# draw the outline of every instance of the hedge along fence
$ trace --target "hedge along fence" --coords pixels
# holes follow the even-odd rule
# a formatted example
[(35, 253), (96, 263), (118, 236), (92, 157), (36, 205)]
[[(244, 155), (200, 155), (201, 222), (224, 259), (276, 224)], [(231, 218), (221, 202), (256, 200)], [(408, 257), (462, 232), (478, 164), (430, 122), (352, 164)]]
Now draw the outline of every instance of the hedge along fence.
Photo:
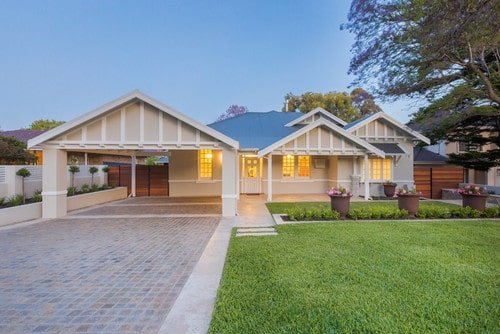
[[(466, 207), (449, 208), (437, 206), (427, 206), (419, 209), (415, 218), (426, 219), (438, 219), (461, 218), (500, 218), (500, 206), (487, 208), (482, 212)], [(408, 212), (401, 209), (382, 206), (374, 206), (370, 207), (351, 209), (347, 215), (348, 219), (356, 220), (379, 219), (404, 219), (408, 218)], [(315, 208), (311, 209), (301, 208), (291, 208), (284, 211), (290, 221), (331, 221), (340, 219), (340, 214), (330, 209), (321, 209)]]

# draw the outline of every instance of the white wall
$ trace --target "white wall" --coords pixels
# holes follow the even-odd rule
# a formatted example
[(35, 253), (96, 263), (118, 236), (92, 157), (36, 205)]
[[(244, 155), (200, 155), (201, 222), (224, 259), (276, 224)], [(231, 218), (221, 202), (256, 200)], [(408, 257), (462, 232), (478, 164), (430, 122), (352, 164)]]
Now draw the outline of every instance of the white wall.
[[(25, 178), (25, 193), (27, 198), (32, 197), (35, 192), (42, 190), (42, 166), (24, 165), (2, 165), (0, 168), (0, 198), (4, 197), (7, 198), (16, 195), (22, 194), (22, 178), (16, 175), (17, 171), (22, 168), (27, 168), (31, 173), (30, 177)], [(84, 184), (91, 184), (91, 176), (88, 170), (93, 165), (79, 165), (80, 169), (80, 172), (75, 174), (75, 186), (79, 188)], [(107, 175), (101, 171), (104, 165), (94, 165), (98, 168), (98, 172), (94, 176), (94, 183), (100, 186), (107, 182)], [(70, 174), (68, 170), (67, 177), (68, 188), (70, 184)]]

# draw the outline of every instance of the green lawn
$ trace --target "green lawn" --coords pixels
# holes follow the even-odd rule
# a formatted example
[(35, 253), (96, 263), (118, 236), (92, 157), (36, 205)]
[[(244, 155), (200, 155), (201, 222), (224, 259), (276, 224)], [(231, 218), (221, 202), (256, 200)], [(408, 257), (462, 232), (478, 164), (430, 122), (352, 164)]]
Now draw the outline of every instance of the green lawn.
[(468, 333), (500, 333), (500, 226), (498, 221), (483, 221), (401, 222), (339, 222), (335, 224), (321, 223), (277, 226), (279, 236), (235, 238), (233, 234), (228, 252), (222, 280), (209, 333)]
[[(268, 209), (272, 214), (276, 214), (283, 213), (286, 208), (298, 207), (303, 208), (314, 208), (323, 209), (330, 208), (330, 202), (273, 202), (271, 203), (266, 203)], [(397, 207), (398, 205), (397, 200), (386, 200), (384, 201), (372, 201), (366, 202), (360, 201), (356, 202), (352, 201), (350, 202), (351, 208), (360, 208), (368, 206), (390, 206)], [(420, 200), (420, 207), (431, 206), (440, 206), (452, 208), (456, 208), (458, 205), (450, 204), (436, 201), (424, 200), (426, 201)]]

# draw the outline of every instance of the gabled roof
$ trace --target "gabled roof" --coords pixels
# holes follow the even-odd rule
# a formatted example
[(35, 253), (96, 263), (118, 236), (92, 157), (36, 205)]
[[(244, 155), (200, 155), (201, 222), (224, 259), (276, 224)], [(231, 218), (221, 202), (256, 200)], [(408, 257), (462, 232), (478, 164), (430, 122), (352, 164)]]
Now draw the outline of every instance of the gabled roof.
[(28, 141), (28, 148), (35, 146), (54, 138), (87, 122), (97, 118), (113, 109), (130, 102), (134, 100), (139, 100), (145, 102), (162, 111), (184, 122), (217, 139), (233, 148), (239, 148), (239, 142), (205, 125), (200, 123), (176, 110), (152, 98), (138, 90), (135, 90), (96, 109), (80, 116), (72, 120), (42, 134)]
[(340, 126), (344, 126), (348, 123), (341, 119), (324, 109), (320, 107), (318, 107), (306, 113), (305, 113), (300, 117), (284, 125), (288, 127), (296, 125), (300, 123), (306, 119), (316, 114), (319, 114), (340, 125)]
[(258, 150), (268, 146), (280, 139), (294, 132), (302, 126), (287, 127), (284, 125), (291, 121), (302, 116), (302, 113), (296, 112), (285, 112), (272, 111), (268, 112), (249, 112), (224, 120), (209, 124), (208, 126), (240, 142), (240, 149), (245, 150)]
[(324, 126), (332, 130), (342, 136), (353, 142), (366, 149), (370, 152), (375, 154), (381, 157), (385, 157), (384, 152), (365, 141), (364, 140), (349, 133), (342, 128), (330, 121), (323, 118), (321, 118), (309, 124), (302, 127), (294, 132), (283, 138), (277, 141), (263, 149), (259, 150), (258, 156), (262, 156), (269, 153), (292, 140), (313, 129), (320, 126)]
[(13, 137), (23, 142), (27, 143), (30, 139), (34, 138), (47, 131), (48, 130), (41, 130), (21, 129), (17, 129), (19, 130), (0, 131), (0, 136), (9, 137)]
[(444, 156), (431, 151), (423, 147), (414, 147), (414, 162), (417, 163), (429, 163), (442, 164), (446, 163), (447, 158)]
[(415, 138), (427, 144), (430, 144), (430, 140), (426, 137), (416, 131), (415, 131), (383, 112), (379, 112), (369, 115), (350, 123), (343, 127), (350, 132), (352, 132), (369, 123), (375, 120), (379, 119), (383, 119), (394, 125)]
[(407, 153), (397, 144), (395, 143), (370, 143), (370, 144), (379, 149), (383, 151), (385, 154), (390, 155), (403, 155)]

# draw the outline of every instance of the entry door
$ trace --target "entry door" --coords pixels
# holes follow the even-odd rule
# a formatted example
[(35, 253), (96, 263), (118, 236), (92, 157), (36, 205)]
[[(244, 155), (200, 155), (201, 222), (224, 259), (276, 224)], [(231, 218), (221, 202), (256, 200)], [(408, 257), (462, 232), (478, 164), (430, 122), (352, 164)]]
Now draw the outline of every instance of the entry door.
[(259, 160), (257, 157), (245, 157), (243, 161), (243, 187), (242, 192), (248, 194), (257, 194), (262, 193), (260, 189), (261, 185), (260, 169)]

